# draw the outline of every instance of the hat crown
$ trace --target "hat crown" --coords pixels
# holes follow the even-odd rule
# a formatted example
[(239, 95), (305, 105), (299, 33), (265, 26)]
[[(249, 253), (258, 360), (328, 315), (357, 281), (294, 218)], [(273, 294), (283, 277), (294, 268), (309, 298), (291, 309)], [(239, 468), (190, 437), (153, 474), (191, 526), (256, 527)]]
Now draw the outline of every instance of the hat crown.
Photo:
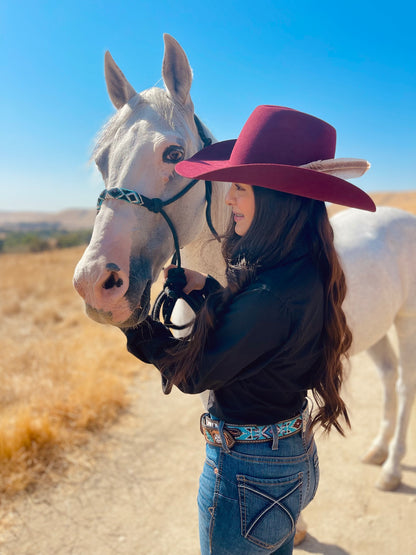
[(324, 121), (307, 114), (285, 107), (262, 105), (255, 109), (244, 126), (234, 146), (229, 160), (231, 165), (250, 164), (278, 164), (298, 166), (319, 160), (325, 160), (335, 158), (336, 134), (335, 129)]

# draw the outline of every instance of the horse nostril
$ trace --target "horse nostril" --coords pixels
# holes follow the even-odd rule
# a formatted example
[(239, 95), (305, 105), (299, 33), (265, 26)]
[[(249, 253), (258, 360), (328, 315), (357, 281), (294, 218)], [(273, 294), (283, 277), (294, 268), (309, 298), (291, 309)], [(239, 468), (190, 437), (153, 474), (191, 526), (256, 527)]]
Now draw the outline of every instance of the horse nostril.
[(105, 289), (110, 289), (114, 287), (120, 287), (123, 285), (123, 281), (120, 277), (119, 279), (117, 275), (115, 272), (111, 272), (110, 276), (107, 279), (103, 284), (102, 287)]

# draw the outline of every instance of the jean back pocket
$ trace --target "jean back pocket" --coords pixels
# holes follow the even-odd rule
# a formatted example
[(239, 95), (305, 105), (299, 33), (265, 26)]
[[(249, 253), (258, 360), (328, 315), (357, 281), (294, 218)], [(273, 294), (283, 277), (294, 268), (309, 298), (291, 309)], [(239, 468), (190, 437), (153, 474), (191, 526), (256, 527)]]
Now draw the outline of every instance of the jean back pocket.
[(277, 549), (294, 533), (297, 520), (300, 514), (301, 502), (302, 472), (291, 476), (277, 479), (270, 478), (264, 479), (241, 475), (237, 475), (241, 522), (241, 533), (248, 540), (261, 547), (268, 549)]

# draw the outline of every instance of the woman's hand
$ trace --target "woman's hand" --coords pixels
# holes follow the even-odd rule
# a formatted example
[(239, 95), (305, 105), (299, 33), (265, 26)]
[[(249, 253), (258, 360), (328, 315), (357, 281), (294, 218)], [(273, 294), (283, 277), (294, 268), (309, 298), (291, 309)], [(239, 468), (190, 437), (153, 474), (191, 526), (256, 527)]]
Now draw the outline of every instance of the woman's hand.
[[(203, 274), (196, 271), (183, 268), (186, 279), (186, 285), (183, 289), (184, 294), (188, 294), (194, 290), (200, 290), (204, 288), (207, 276), (206, 274)], [(164, 268), (164, 276), (166, 280), (168, 272), (171, 268), (177, 267), (173, 265), (169, 265), (168, 267)]]

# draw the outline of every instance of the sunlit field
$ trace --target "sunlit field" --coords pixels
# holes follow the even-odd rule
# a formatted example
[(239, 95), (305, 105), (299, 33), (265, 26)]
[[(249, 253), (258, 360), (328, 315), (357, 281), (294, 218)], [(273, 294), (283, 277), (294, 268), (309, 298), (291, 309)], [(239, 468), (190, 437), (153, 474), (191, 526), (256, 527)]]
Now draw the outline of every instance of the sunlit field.
[(127, 390), (134, 373), (145, 368), (126, 351), (124, 337), (119, 330), (94, 323), (84, 315), (83, 303), (72, 287), (73, 270), (84, 248), (75, 248), (35, 254), (1, 255), (0, 260), (2, 277), (0, 286), (0, 494), (11, 494), (29, 487), (37, 482), (42, 475), (59, 473), (65, 466), (65, 455), (72, 447), (85, 441), (91, 433), (113, 422), (129, 401)]

